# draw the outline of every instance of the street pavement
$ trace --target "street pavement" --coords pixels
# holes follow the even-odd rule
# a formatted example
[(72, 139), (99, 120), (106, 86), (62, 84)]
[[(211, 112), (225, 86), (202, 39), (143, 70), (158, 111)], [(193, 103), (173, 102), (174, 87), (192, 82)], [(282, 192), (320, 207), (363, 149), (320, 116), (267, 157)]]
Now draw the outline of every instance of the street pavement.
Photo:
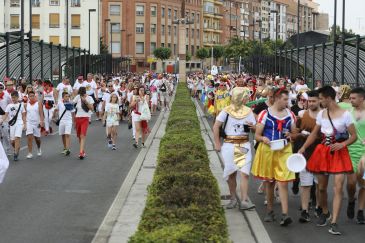
[[(72, 139), (72, 152), (70, 157), (66, 157), (60, 153), (63, 149), (60, 136), (54, 135), (42, 138), (42, 157), (36, 157), (26, 160), (27, 149), (23, 149), (20, 154), (20, 161), (13, 163), (12, 158), (4, 183), (0, 185), (0, 243), (11, 243), (50, 243), (72, 243), (91, 242), (96, 232), (108, 211), (119, 189), (137, 156), (140, 150), (132, 147), (132, 137), (131, 130), (128, 130), (126, 121), (121, 123), (118, 132), (117, 150), (113, 151), (107, 148), (105, 128), (101, 126), (101, 122), (93, 121), (89, 128), (86, 145), (87, 158), (83, 160), (78, 160), (78, 142), (73, 134)], [(150, 127), (154, 126), (157, 116), (152, 116)], [(23, 136), (22, 146), (24, 147), (26, 141)]]
[[(349, 220), (346, 215), (346, 210), (348, 201), (347, 198), (346, 185), (344, 185), (344, 194), (340, 218), (338, 222), (342, 235), (340, 236), (334, 236), (328, 233), (329, 227), (320, 227), (316, 226), (317, 219), (314, 216), (312, 210), (310, 213), (312, 221), (306, 224), (299, 223), (300, 211), (299, 212), (300, 204), (300, 195), (294, 195), (291, 191), (292, 184), (289, 185), (289, 214), (293, 219), (293, 224), (288, 227), (282, 227), (279, 225), (281, 214), (281, 210), (280, 203), (275, 203), (274, 209), (277, 220), (273, 223), (267, 223), (263, 222), (264, 217), (266, 212), (266, 208), (264, 204), (265, 196), (257, 193), (257, 190), (261, 181), (251, 177), (249, 187), (249, 196), (251, 200), (256, 206), (256, 210), (261, 220), (273, 243), (309, 243), (307, 242), (320, 243), (324, 242), (339, 243), (348, 242), (355, 243), (364, 241), (365, 231), (365, 226), (356, 224), (355, 220)], [(328, 201), (330, 210), (332, 209), (333, 189), (333, 182), (331, 177), (328, 189)], [(212, 117), (207, 117), (210, 126), (213, 127), (213, 121)]]

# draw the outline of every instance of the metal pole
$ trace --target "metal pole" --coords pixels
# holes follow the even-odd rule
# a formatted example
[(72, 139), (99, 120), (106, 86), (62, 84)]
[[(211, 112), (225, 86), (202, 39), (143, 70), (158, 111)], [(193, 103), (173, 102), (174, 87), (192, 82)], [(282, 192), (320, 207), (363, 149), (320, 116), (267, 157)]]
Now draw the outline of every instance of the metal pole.
[(277, 19), (278, 15), (278, 12), (274, 12), (276, 13), (275, 18), (276, 23), (275, 30), (275, 73), (277, 73), (277, 48), (278, 32), (278, 23)]
[(281, 50), (279, 50), (279, 54), (278, 65), (278, 73), (280, 77), (281, 74)]
[(84, 73), (83, 71), (85, 78), (87, 74), (86, 66), (87, 68), (87, 61), (86, 50), (85, 48), (83, 52), (84, 56)]
[(337, 60), (336, 56), (337, 52), (337, 0), (334, 0), (334, 17), (333, 32), (333, 67), (333, 81), (337, 80), (336, 79), (336, 69), (337, 65), (336, 64)]
[(112, 29), (112, 23), (110, 23), (110, 42), (111, 56), (113, 56), (112, 45), (112, 32), (113, 34)]
[(40, 59), (41, 63), (41, 79), (43, 82), (44, 78), (44, 74), (43, 63), (44, 58), (43, 47), (43, 40), (40, 41), (41, 57)]
[(90, 19), (91, 12), (89, 8), (89, 17), (88, 15), (89, 19), (88, 25), (89, 29), (88, 38), (89, 36), (88, 41), (88, 46), (90, 51), (91, 47), (91, 17)]
[(68, 49), (69, 43), (69, 0), (66, 0), (66, 46)]
[(75, 53), (75, 49), (76, 48), (72, 47), (72, 53), (73, 59), (72, 57), (73, 61), (73, 69), (72, 74), (73, 72), (73, 78), (72, 82), (74, 82), (76, 79), (76, 66)]
[(79, 54), (78, 59), (79, 57), (79, 63), (78, 74), (81, 74), (82, 72), (82, 63), (81, 52), (81, 48), (78, 49)]
[(356, 87), (359, 87), (359, 63), (360, 55), (359, 57), (360, 43), (360, 37), (358, 34), (356, 37)]
[(252, 30), (253, 41), (255, 41), (255, 17), (253, 14), (253, 22), (252, 20), (253, 32)]
[(312, 59), (313, 57), (312, 64), (312, 77), (313, 87), (311, 88), (314, 88), (315, 76), (315, 58), (316, 48), (314, 43), (312, 47), (312, 53), (313, 51), (312, 56), (313, 56)]
[(62, 49), (61, 49), (62, 47), (60, 43), (58, 46), (59, 51), (58, 49), (59, 53), (58, 52), (59, 56), (59, 83), (62, 79), (62, 57), (61, 59), (62, 55)]
[(230, 7), (230, 23), (229, 21), (230, 25), (229, 27), (230, 35), (229, 34), (231, 40), (231, 34), (232, 28), (231, 30), (232, 26), (232, 22), (231, 24), (232, 20), (232, 11), (231, 7), (232, 5), (232, 1), (231, 0), (229, 1)]
[(300, 26), (300, 0), (298, 0), (297, 13), (297, 73), (298, 77), (300, 75), (299, 72), (299, 42)]
[(323, 43), (322, 46), (322, 81), (324, 84), (325, 80), (325, 70), (324, 72), (325, 66), (325, 46), (326, 48), (325, 43)]
[(21, 27), (20, 31), (21, 39), (21, 77), (24, 78), (24, 13), (24, 0), (21, 0)]
[(49, 48), (50, 46), (50, 81), (53, 82), (53, 44), (51, 41)]
[(30, 84), (32, 81), (32, 76), (33, 72), (32, 67), (32, 34), (32, 1), (29, 1), (29, 32), (28, 36), (29, 40), (28, 42), (29, 50), (29, 78)]
[(292, 65), (293, 63), (293, 55), (294, 49), (291, 49), (290, 53), (290, 57), (289, 68), (290, 77), (293, 77), (292, 73), (293, 74), (292, 66), (294, 65)]
[(304, 46), (304, 78), (306, 82), (307, 80), (307, 46)]
[(345, 60), (345, 37), (346, 39), (345, 32), (345, 0), (343, 0), (343, 4), (342, 21), (342, 40), (341, 57), (341, 84), (344, 84), (345, 82), (344, 72)]
[(212, 45), (211, 52), (211, 68), (212, 70), (214, 59), (213, 60), (214, 53), (214, 49)]
[(9, 45), (10, 41), (10, 33), (8, 32), (6, 32), (6, 76), (9, 77), (10, 75), (10, 47)]

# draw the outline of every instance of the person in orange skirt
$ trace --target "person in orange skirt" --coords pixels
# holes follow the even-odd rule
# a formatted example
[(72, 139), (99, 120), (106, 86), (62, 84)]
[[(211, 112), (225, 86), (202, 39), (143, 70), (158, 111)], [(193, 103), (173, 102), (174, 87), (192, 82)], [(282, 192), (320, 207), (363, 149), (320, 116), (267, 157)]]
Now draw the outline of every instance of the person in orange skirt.
[[(315, 126), (305, 143), (298, 152), (303, 153), (311, 144), (315, 142), (318, 132), (322, 133), (322, 143), (317, 145), (312, 155), (307, 163), (307, 171), (317, 174), (319, 191), (319, 203), (324, 212), (320, 215), (317, 226), (326, 226), (331, 219), (329, 233), (336, 235), (340, 235), (341, 233), (338, 228), (337, 222), (341, 206), (344, 182), (346, 173), (353, 173), (353, 167), (347, 146), (355, 142), (357, 138), (356, 132), (351, 114), (347, 111), (340, 108), (336, 102), (336, 92), (331, 86), (325, 86), (318, 90), (320, 102), (324, 109), (318, 113)], [(334, 175), (334, 188), (333, 211), (333, 218), (330, 214), (327, 203), (327, 188), (330, 174)]]

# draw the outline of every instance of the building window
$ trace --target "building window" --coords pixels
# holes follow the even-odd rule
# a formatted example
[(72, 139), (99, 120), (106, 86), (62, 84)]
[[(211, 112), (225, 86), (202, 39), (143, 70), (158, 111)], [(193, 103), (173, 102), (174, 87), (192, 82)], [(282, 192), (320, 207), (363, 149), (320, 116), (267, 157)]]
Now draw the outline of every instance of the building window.
[(186, 45), (186, 53), (189, 53), (189, 47), (190, 46)]
[(171, 43), (168, 43), (168, 48), (171, 49)]
[(177, 36), (177, 28), (178, 27), (174, 26), (174, 36)]
[(142, 5), (137, 5), (136, 8), (136, 15), (139, 16), (144, 16), (144, 6)]
[(81, 0), (71, 0), (71, 7), (81, 7)]
[(174, 43), (173, 50), (174, 55), (176, 55), (177, 47), (176, 43), (175, 45)]
[(195, 18), (195, 14), (193, 13), (191, 13), (191, 21), (193, 21), (194, 23)]
[(171, 26), (169, 24), (168, 29), (168, 36), (171, 36)]
[(112, 42), (112, 50), (111, 50), (113, 54), (120, 54), (120, 42)]
[(161, 43), (161, 47), (165, 47), (165, 44), (163, 43)]
[(136, 54), (144, 54), (144, 42), (136, 42)]
[(54, 45), (59, 45), (59, 36), (50, 36), (49, 39), (49, 43), (52, 43)]
[(200, 37), (200, 32), (199, 28), (196, 32), (196, 38), (199, 39)]
[(32, 36), (32, 41), (40, 41), (40, 36)]
[(161, 17), (164, 18), (165, 16), (165, 9), (166, 8), (162, 7), (161, 12)]
[(171, 19), (171, 9), (169, 7), (168, 12), (168, 19)]
[(10, 15), (10, 28), (12, 29), (16, 29), (20, 28), (19, 21), (19, 15)]
[(80, 36), (71, 36), (71, 46), (76, 48), (80, 48)]
[(111, 32), (114, 33), (119, 33), (120, 31), (120, 23), (112, 23), (111, 26)]
[(10, 3), (10, 7), (20, 7), (20, 0), (11, 0)]
[(156, 34), (156, 24), (151, 24), (151, 34)]
[(197, 23), (200, 23), (200, 14), (198, 12), (196, 16), (197, 18)]
[(191, 29), (191, 38), (194, 38), (194, 29)]
[(162, 25), (161, 28), (161, 35), (163, 35), (164, 37), (165, 33), (165, 25)]
[(144, 24), (142, 23), (137, 23), (136, 26), (136, 33), (140, 34), (144, 33)]
[(119, 16), (120, 14), (120, 5), (110, 5), (110, 15), (115, 15)]
[(151, 6), (151, 15), (152, 17), (156, 17), (157, 15), (157, 7), (155, 6)]
[(178, 18), (177, 14), (177, 10), (174, 10), (174, 19), (176, 20)]
[(59, 0), (50, 0), (49, 3), (50, 6), (59, 6), (60, 4)]
[(188, 39), (189, 35), (189, 30), (190, 29), (186, 28), (186, 36)]
[(32, 0), (32, 7), (40, 7), (40, 0)]
[(32, 17), (32, 28), (35, 29), (39, 29), (40, 27), (40, 15), (38, 14), (33, 14)]
[(81, 23), (80, 19), (81, 19), (79, 14), (72, 14), (71, 17), (71, 28), (74, 29), (80, 29), (81, 25)]
[(60, 24), (59, 23), (59, 14), (57, 13), (52, 13), (50, 14), (49, 15), (49, 27), (52, 28), (59, 28)]
[(195, 50), (193, 44), (191, 47), (191, 55), (194, 56), (195, 54)]
[(156, 48), (156, 42), (151, 42), (150, 45), (150, 51), (152, 55), (153, 53)]

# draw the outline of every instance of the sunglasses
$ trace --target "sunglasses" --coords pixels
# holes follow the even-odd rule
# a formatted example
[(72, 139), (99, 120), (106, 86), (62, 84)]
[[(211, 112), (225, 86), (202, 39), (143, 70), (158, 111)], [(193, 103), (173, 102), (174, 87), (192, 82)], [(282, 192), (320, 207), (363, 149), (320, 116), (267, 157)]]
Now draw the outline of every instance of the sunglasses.
[(308, 101), (305, 99), (299, 99), (299, 101), (304, 102)]
[(113, 88), (113, 86), (108, 86), (109, 88)]

